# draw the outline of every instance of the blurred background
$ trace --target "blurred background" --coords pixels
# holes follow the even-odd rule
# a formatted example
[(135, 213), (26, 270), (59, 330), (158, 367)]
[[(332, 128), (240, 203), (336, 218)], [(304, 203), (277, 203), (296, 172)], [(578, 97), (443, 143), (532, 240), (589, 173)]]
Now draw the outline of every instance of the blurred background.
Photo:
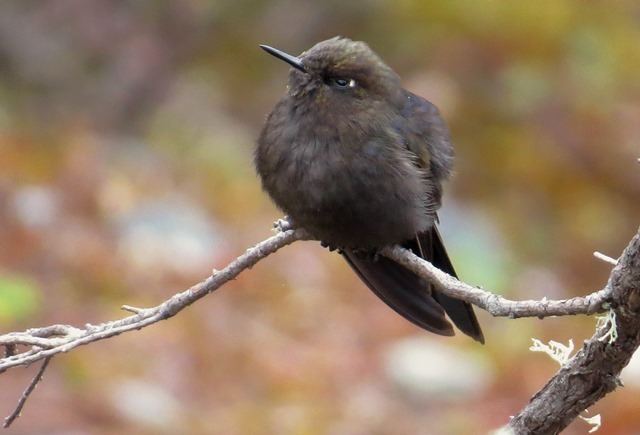
[[(601, 289), (611, 268), (591, 255), (597, 249), (616, 258), (638, 227), (640, 212), (640, 49), (640, 5), (634, 1), (545, 0), (537, 2), (480, 1), (400, 1), (184, 0), (180, 1), (4, 0), (0, 3), (0, 333), (56, 323), (80, 325), (124, 317), (119, 305), (152, 306), (210, 274), (271, 233), (272, 222), (281, 216), (261, 190), (251, 162), (254, 144), (266, 114), (284, 92), (288, 67), (262, 52), (257, 44), (266, 43), (295, 54), (335, 34), (366, 41), (401, 75), (405, 87), (435, 102), (449, 122), (457, 151), (456, 175), (448, 185), (441, 217), (446, 244), (462, 279), (512, 298), (565, 298)], [(7, 434), (55, 434), (459, 434), (484, 433), (507, 422), (558, 368), (547, 356), (528, 351), (532, 338), (580, 343), (594, 332), (594, 317), (506, 320), (479, 314), (488, 344), (481, 346), (462, 336), (446, 340), (417, 329), (390, 310), (363, 286), (340, 258), (312, 242), (299, 242), (277, 253), (175, 318), (152, 327), (82, 348), (55, 359), (20, 418)], [(603, 416), (602, 434), (640, 433), (640, 361), (624, 371), (625, 386), (589, 411)], [(8, 415), (37, 367), (13, 369), (0, 377), (0, 414)], [(578, 420), (565, 433), (584, 434), (590, 426)]]

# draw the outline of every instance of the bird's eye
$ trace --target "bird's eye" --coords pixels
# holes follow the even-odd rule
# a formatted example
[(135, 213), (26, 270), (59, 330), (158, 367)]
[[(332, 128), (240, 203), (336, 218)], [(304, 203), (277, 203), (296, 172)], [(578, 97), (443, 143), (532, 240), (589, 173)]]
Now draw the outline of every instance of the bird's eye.
[(327, 84), (337, 88), (354, 88), (356, 85), (356, 81), (352, 79), (342, 78), (337, 78), (333, 77), (335, 78), (329, 78), (326, 80)]

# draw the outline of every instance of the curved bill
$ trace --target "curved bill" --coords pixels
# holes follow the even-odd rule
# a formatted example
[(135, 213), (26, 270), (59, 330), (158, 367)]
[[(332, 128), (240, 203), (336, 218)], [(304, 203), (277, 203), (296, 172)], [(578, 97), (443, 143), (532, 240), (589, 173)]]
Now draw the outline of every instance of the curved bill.
[(282, 51), (272, 47), (265, 45), (260, 45), (260, 47), (268, 53), (286, 62), (295, 68), (303, 72), (306, 72), (301, 59), (297, 57), (288, 54)]

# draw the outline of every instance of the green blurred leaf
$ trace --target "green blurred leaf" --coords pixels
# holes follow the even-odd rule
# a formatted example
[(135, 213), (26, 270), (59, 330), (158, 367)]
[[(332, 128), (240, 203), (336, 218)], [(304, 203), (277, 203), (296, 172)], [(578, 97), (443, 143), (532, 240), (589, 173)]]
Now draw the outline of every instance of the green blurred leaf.
[(4, 276), (0, 275), (0, 322), (5, 323), (18, 321), (27, 317), (36, 311), (40, 297), (40, 291), (36, 284), (27, 278), (15, 276)]

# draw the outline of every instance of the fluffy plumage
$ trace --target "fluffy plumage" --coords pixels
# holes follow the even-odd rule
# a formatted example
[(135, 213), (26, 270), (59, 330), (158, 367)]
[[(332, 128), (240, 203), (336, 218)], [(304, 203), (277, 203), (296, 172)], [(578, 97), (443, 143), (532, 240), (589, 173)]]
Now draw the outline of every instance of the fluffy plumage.
[(259, 139), (254, 160), (263, 186), (277, 205), (299, 225), (330, 246), (339, 248), (350, 265), (375, 294), (400, 314), (420, 327), (442, 335), (453, 335), (453, 330), (444, 313), (465, 333), (482, 342), (483, 336), (472, 309), (468, 304), (445, 296), (434, 290), (430, 284), (391, 260), (363, 254), (391, 244), (401, 244), (450, 274), (455, 274), (436, 228), (436, 213), (441, 204), (442, 182), (451, 174), (453, 151), (448, 130), (436, 107), (426, 100), (402, 88), (399, 77), (364, 43), (342, 38), (334, 38), (317, 44), (298, 58), (285, 59), (292, 64), (287, 92), (268, 117)]

